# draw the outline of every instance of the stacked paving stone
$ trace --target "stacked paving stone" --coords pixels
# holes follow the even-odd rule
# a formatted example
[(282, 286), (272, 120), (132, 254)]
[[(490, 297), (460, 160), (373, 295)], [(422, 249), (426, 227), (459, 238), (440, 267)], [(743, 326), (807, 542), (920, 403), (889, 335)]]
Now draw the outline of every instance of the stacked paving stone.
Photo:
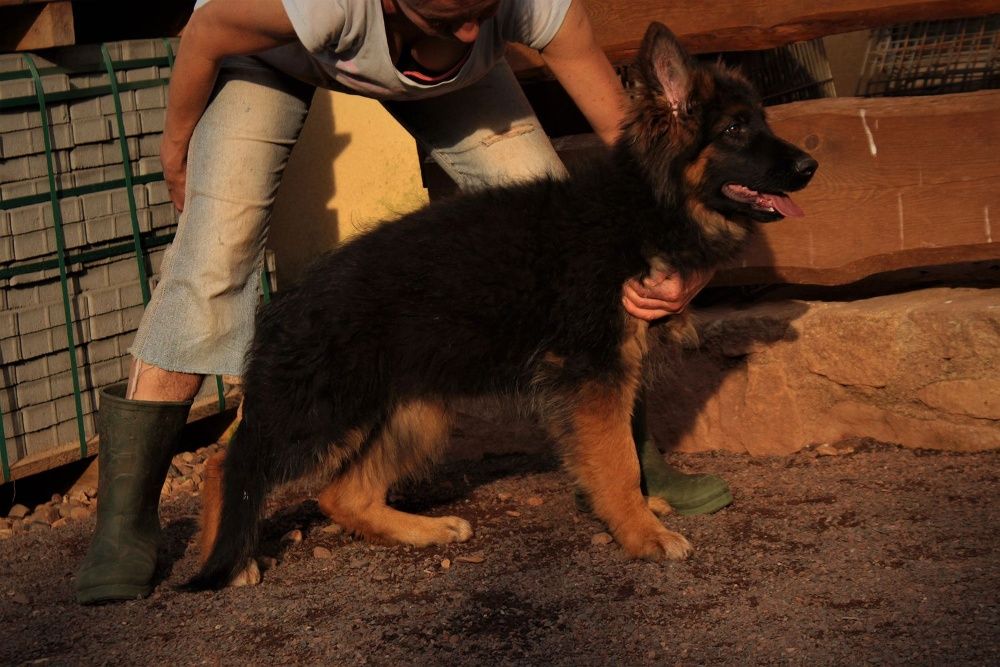
[[(79, 442), (64, 306), (58, 268), (44, 268), (0, 280), (0, 407), (9, 463)], [(128, 350), (144, 308), (137, 259), (132, 252), (68, 264), (68, 281), (85, 436), (93, 436), (97, 389), (128, 377)], [(0, 270), (30, 265), (58, 257), (51, 202), (9, 204), (16, 199), (50, 192), (41, 117), (36, 103), (0, 110), (0, 202), (9, 203), (0, 213)], [(47, 102), (57, 189), (79, 188), (125, 179), (114, 98), (105, 88), (78, 98)], [(70, 255), (131, 244), (133, 230), (128, 191), (124, 187), (60, 197), (66, 252)], [(159, 150), (165, 113), (166, 85), (119, 91), (122, 115), (134, 178), (160, 173)], [(47, 94), (109, 86), (99, 46), (80, 46), (46, 52), (45, 57), (33, 56)], [(108, 44), (119, 85), (168, 80), (167, 47), (163, 40), (143, 40)], [(143, 235), (165, 240), (176, 229), (177, 217), (162, 179), (132, 185), (137, 221)], [(31, 78), (0, 80), (0, 101), (35, 96)], [(165, 247), (162, 242), (146, 251), (146, 271), (154, 287)], [(0, 55), (0, 73), (29, 71), (23, 57), (18, 54)], [(162, 59), (153, 65), (136, 60)], [(268, 269), (273, 271), (273, 257), (268, 257)]]

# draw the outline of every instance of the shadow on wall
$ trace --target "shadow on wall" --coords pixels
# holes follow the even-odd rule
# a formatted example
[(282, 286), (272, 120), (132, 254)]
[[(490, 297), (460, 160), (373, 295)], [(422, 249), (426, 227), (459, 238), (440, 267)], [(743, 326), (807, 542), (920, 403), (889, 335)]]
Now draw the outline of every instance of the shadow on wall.
[(279, 287), (295, 281), (305, 266), (322, 251), (333, 248), (340, 239), (338, 210), (328, 205), (338, 192), (334, 176), (334, 162), (344, 151), (350, 142), (350, 135), (337, 135), (331, 97), (326, 91), (317, 91), (299, 140), (292, 152), (276, 197), (269, 236), (269, 246), (276, 252)]
[(382, 221), (396, 218), (426, 204), (427, 195), (422, 183), (415, 141), (376, 101), (362, 97), (317, 90), (300, 139), (292, 153), (275, 206), (270, 244), (277, 254), (279, 287), (294, 282), (313, 258)]

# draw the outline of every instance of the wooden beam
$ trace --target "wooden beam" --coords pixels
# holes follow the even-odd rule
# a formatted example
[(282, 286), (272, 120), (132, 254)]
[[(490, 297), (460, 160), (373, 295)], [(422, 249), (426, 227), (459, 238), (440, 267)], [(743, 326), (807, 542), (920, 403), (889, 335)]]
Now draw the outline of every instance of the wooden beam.
[(72, 3), (67, 0), (52, 2), (34, 2), (0, 6), (0, 52), (35, 50), (73, 44), (75, 39)]
[[(665, 2), (661, 0), (631, 0), (616, 2), (601, 0), (584, 0), (591, 18), (597, 42), (614, 62), (629, 61), (635, 54), (649, 22), (658, 21), (667, 25), (693, 53), (760, 50), (834, 34), (899, 23), (971, 17), (997, 13), (1000, 9), (996, 0), (748, 0), (737, 2)], [(543, 64), (537, 53), (523, 47), (513, 46), (509, 57), (516, 72), (534, 75)]]
[(794, 197), (806, 212), (806, 217), (765, 225), (738, 266), (719, 274), (720, 283), (788, 282), (830, 285), (847, 283), (878, 273), (914, 267), (1000, 259), (1000, 122), (1000, 90), (955, 95), (872, 99), (848, 98), (805, 101), (768, 109), (775, 132), (814, 154), (821, 165), (811, 185)]
[(630, 0), (626, 2), (607, 2), (603, 0), (585, 0), (599, 43), (606, 49), (617, 51), (635, 50), (648, 24), (655, 20), (667, 24), (693, 52), (707, 52), (764, 49), (823, 36), (896, 23), (946, 19), (984, 15), (998, 12), (997, 0), (744, 0), (740, 2), (664, 2), (660, 0)]

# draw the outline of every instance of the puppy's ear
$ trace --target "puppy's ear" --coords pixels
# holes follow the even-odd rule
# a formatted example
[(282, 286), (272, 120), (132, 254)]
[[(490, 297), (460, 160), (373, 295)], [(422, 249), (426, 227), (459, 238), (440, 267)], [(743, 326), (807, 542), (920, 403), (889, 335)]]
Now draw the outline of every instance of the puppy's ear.
[(693, 64), (690, 57), (669, 29), (661, 23), (653, 22), (648, 28), (639, 51), (638, 62), (640, 77), (647, 88), (663, 96), (669, 105), (675, 109), (684, 109), (687, 102), (690, 88), (690, 73)]

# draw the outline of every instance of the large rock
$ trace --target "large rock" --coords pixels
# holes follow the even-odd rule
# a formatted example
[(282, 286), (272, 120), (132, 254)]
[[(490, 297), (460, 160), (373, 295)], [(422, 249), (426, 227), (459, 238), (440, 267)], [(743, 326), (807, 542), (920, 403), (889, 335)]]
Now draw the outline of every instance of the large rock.
[(1000, 289), (938, 288), (848, 302), (786, 301), (756, 304), (742, 309), (722, 308), (699, 310), (702, 347), (697, 352), (661, 353), (649, 401), (652, 428), (662, 446), (687, 451), (722, 449), (761, 455), (786, 454), (808, 445), (861, 436), (918, 448), (976, 451), (1000, 446)]

